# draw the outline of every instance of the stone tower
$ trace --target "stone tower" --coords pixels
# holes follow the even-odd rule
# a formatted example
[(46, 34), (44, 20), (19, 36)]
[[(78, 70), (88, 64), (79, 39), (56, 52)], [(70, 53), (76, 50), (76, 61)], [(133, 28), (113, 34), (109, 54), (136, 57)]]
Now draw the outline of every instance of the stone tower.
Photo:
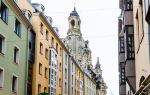
[(82, 36), (81, 29), (80, 31), (81, 23), (80, 16), (78, 14), (76, 10), (76, 8), (73, 8), (75, 9), (71, 12), (69, 17), (68, 18), (69, 28), (67, 33), (67, 37), (64, 39), (63, 40), (68, 49), (70, 49), (71, 55), (75, 58), (78, 63), (86, 67), (87, 67), (87, 65), (91, 64), (91, 50), (89, 48), (89, 42), (84, 40)]

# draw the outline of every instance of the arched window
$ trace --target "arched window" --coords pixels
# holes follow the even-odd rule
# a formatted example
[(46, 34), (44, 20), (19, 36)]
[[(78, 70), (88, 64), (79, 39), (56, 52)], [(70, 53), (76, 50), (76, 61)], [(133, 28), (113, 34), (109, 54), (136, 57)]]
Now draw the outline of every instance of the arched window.
[(75, 21), (73, 20), (71, 20), (71, 24), (74, 28), (75, 24)]

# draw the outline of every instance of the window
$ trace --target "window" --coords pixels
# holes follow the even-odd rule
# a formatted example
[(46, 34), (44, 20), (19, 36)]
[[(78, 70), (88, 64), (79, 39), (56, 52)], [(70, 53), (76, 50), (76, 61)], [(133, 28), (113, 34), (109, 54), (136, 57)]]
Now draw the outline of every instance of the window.
[(72, 64), (72, 73), (73, 71), (73, 62)]
[(45, 68), (45, 78), (47, 78), (47, 74), (48, 72), (46, 66)]
[(67, 69), (65, 67), (65, 79), (67, 79)]
[(18, 78), (14, 75), (13, 74), (12, 81), (12, 92), (17, 92), (18, 86)]
[(59, 64), (59, 70), (61, 73), (61, 61)]
[(125, 63), (124, 62), (120, 62), (120, 82), (121, 84), (125, 84), (126, 81), (124, 80), (126, 79), (125, 76)]
[(19, 62), (19, 49), (16, 47), (14, 47), (14, 62), (18, 64)]
[(73, 84), (73, 74), (72, 76), (72, 86)]
[(39, 74), (42, 75), (42, 65), (43, 64), (39, 63)]
[(21, 26), (20, 22), (16, 19), (15, 20), (14, 31), (20, 38), (21, 36)]
[(3, 86), (4, 80), (4, 71), (1, 67), (0, 70), (0, 88), (4, 87)]
[(62, 53), (62, 49), (60, 47), (60, 57)]
[(46, 30), (46, 39), (48, 42), (48, 34), (49, 36), (48, 30)]
[(4, 54), (5, 52), (5, 39), (0, 33), (0, 53)]
[(48, 59), (48, 49), (45, 49), (45, 58)]
[(67, 83), (65, 81), (65, 93), (67, 93)]
[(59, 77), (59, 87), (61, 87), (61, 79)]
[(44, 87), (44, 91), (46, 94), (47, 90), (47, 87)]
[(40, 33), (43, 34), (43, 24), (41, 22), (40, 29)]
[(2, 2), (1, 2), (0, 15), (1, 19), (6, 23), (8, 23), (8, 9), (6, 5)]
[(119, 38), (119, 45), (120, 53), (124, 53), (125, 49), (124, 51), (124, 37), (122, 36), (120, 37)]
[(43, 45), (44, 44), (40, 43), (40, 52), (42, 55), (43, 51)]
[(133, 9), (133, 5), (132, 0), (126, 0), (123, 2), (125, 2), (124, 6), (125, 4), (125, 10), (132, 10)]
[(135, 55), (134, 54), (134, 36), (135, 35), (131, 34), (131, 30), (133, 33), (133, 26), (127, 26), (126, 28), (125, 26), (126, 35), (125, 33), (126, 43), (126, 52), (125, 53), (126, 59), (131, 60), (133, 60)]
[(67, 55), (65, 55), (65, 64), (67, 64)]
[(75, 25), (75, 21), (73, 19), (71, 22), (72, 27), (76, 26)]
[(53, 36), (51, 42), (52, 40), (52, 44), (51, 44), (53, 48), (54, 46), (54, 39)]
[(38, 94), (42, 93), (41, 92), (41, 84), (38, 84)]
[(58, 54), (58, 43), (56, 43), (56, 50)]
[(72, 88), (72, 95), (73, 95), (73, 86)]

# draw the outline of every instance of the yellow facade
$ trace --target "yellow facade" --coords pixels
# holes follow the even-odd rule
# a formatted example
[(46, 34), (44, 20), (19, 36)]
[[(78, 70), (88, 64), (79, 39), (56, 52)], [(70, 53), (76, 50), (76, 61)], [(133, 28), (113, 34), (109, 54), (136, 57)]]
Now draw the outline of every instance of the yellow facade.
[[(49, 54), (50, 47), (54, 47), (56, 50), (58, 54), (58, 61), (57, 59), (58, 67), (58, 73), (57, 71), (58, 76), (57, 80), (61, 79), (62, 80), (62, 73), (59, 69), (63, 66), (58, 64), (62, 64), (62, 46), (63, 46), (61, 41), (57, 35), (58, 34), (54, 33), (54, 30), (50, 24), (49, 24), (44, 16), (45, 15), (43, 15), (39, 13), (33, 13), (33, 9), (34, 10), (30, 3), (26, 0), (19, 0), (18, 4), (19, 6), (22, 10), (25, 9), (30, 10), (32, 13), (32, 22), (33, 28), (35, 32), (36, 36), (35, 47), (35, 63), (33, 63), (33, 70), (32, 75), (33, 73), (32, 90), (32, 95), (37, 95), (39, 93), (48, 92), (48, 78)], [(62, 87), (59, 86), (59, 84), (62, 84), (62, 81), (59, 81), (57, 83), (57, 95), (61, 95), (62, 93)], [(42, 28), (43, 27), (41, 32), (40, 33), (41, 26), (42, 24)], [(46, 35), (46, 30), (49, 33), (47, 34)], [(46, 50), (48, 50), (47, 54), (46, 51)], [(46, 55), (48, 55), (47, 59), (46, 56)], [(53, 41), (52, 43), (52, 39), (54, 39)]]
[[(75, 95), (79, 95), (79, 93), (80, 92), (79, 89), (82, 91), (82, 93), (83, 93), (83, 85), (82, 85), (82, 88), (79, 88), (79, 80), (82, 81), (82, 84), (83, 84), (83, 79), (84, 79), (83, 75), (84, 74), (83, 71), (81, 69), (78, 64), (75, 64)], [(82, 95), (83, 95), (83, 94)]]

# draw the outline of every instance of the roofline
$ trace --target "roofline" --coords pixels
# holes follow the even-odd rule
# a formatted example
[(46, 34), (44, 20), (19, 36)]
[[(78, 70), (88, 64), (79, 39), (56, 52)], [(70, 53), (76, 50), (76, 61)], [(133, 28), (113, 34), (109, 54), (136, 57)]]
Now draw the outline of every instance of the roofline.
[(39, 13), (39, 17), (41, 17), (49, 28), (50, 30), (51, 28), (52, 32), (57, 39), (60, 43), (64, 50), (69, 54), (71, 53), (69, 51), (64, 44), (56, 33), (52, 26), (50, 25), (43, 13)]
[(13, 9), (15, 9), (16, 12), (15, 13), (19, 18), (20, 19), (21, 19), (28, 28), (32, 28), (32, 25), (28, 19), (23, 15), (22, 11), (19, 7), (14, 1), (15, 0), (5, 0), (8, 5)]

